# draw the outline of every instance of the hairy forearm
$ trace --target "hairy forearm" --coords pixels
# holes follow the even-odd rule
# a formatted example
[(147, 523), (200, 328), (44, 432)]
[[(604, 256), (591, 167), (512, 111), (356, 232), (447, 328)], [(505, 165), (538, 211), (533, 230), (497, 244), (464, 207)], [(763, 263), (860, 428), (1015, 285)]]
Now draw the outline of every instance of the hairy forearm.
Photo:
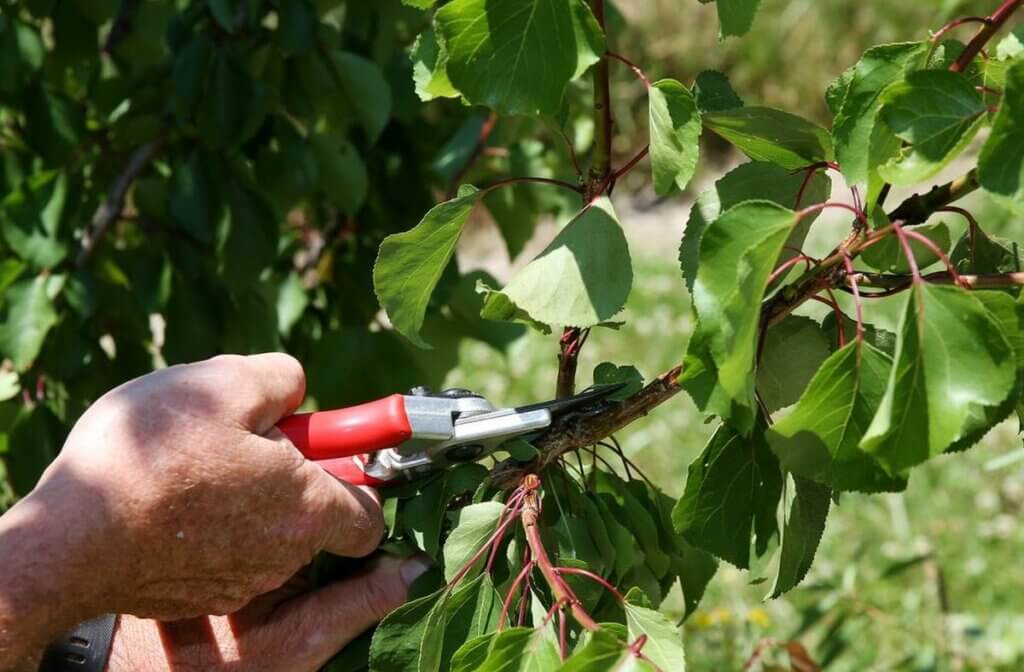
[(48, 642), (78, 622), (103, 612), (100, 582), (85, 569), (92, 565), (95, 571), (96, 560), (89, 549), (89, 531), (94, 513), (84, 506), (72, 507), (50, 490), (38, 492), (21, 501), (0, 518), (0, 670), (36, 669), (41, 652)]

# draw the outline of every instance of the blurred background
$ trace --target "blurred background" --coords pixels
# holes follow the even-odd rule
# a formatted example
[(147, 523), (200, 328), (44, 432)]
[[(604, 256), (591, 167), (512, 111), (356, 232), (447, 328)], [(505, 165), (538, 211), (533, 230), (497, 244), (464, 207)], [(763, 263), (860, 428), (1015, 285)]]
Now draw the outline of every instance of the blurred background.
[[(487, 114), (452, 100), (422, 103), (415, 97), (409, 53), (430, 17), (396, 0), (22, 0), (0, 2), (0, 359), (0, 512), (30, 489), (84, 407), (108, 388), (157, 367), (223, 353), (287, 349), (306, 364), (311, 407), (345, 405), (421, 384), (471, 387), (504, 404), (553, 397), (558, 338), (479, 325), (471, 271), (486, 271), (502, 281), (546, 244), (572, 203), (542, 190), (507, 189), (478, 209), (438, 293), (424, 333), (438, 347), (423, 352), (385, 329), (369, 273), (382, 237), (409, 228), (459, 180), (480, 184), (510, 174), (572, 175), (561, 141), (545, 127), (500, 119), (479, 166), (463, 171)], [(723, 566), (685, 629), (690, 670), (739, 670), (762, 641), (799, 639), (828, 670), (1024, 670), (1024, 526), (1024, 453), (1015, 420), (1004, 423), (968, 453), (936, 459), (916, 471), (903, 495), (844, 496), (834, 508), (811, 575), (782, 599), (765, 601), (770, 566), (744, 574)], [(722, 71), (746, 103), (776, 106), (827, 125), (826, 86), (873, 44), (922, 39), (954, 17), (989, 13), (997, 0), (764, 0), (750, 34), (720, 42), (715, 5), (691, 0), (618, 0), (609, 24), (612, 48), (639, 64), (652, 80), (668, 75), (689, 84), (702, 69)], [(592, 332), (578, 368), (582, 386), (600, 361), (635, 365), (650, 378), (680, 361), (692, 328), (690, 305), (676, 257), (692, 200), (742, 158), (705, 133), (699, 174), (687, 192), (666, 200), (652, 196), (645, 163), (618, 184), (613, 199), (631, 246), (635, 278), (622, 329)], [(682, 493), (687, 469), (712, 430), (684, 393), (617, 435), (628, 454), (670, 495)], [(620, 165), (646, 143), (647, 104), (642, 87), (626, 68), (613, 66), (616, 164)], [(134, 155), (146, 160), (122, 211), (83, 259), (83, 232)], [(966, 202), (988, 232), (1024, 243), (1024, 226), (974, 197)], [(807, 245), (810, 255), (828, 249), (848, 223), (841, 217), (821, 217)], [(902, 297), (872, 302), (869, 320), (891, 325)], [(573, 139), (582, 154), (591, 140), (586, 113), (573, 120)], [(586, 108), (586, 84), (573, 92)], [(665, 608), (682, 613), (676, 594)], [(964, 170), (954, 164), (936, 182)], [(955, 239), (965, 225), (948, 221)], [(772, 650), (764, 661), (784, 660)]]

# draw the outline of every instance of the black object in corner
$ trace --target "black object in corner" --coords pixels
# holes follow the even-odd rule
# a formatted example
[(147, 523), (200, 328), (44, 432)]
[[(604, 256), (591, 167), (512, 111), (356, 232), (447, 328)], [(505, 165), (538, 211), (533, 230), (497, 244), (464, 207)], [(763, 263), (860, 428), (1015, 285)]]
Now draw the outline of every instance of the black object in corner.
[(108, 614), (84, 622), (69, 631), (59, 640), (49, 645), (44, 653), (39, 672), (103, 672), (107, 662), (113, 637), (117, 616), (113, 614)]

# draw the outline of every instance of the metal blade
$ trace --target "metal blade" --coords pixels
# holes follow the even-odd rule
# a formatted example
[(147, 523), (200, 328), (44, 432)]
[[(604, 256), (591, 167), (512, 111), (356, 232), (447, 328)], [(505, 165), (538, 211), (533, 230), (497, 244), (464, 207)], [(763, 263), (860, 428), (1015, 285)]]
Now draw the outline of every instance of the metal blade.
[(535, 410), (548, 409), (554, 418), (590, 404), (606, 397), (624, 388), (626, 383), (609, 384), (595, 385), (573, 396), (521, 406), (514, 409), (518, 413), (523, 413)]

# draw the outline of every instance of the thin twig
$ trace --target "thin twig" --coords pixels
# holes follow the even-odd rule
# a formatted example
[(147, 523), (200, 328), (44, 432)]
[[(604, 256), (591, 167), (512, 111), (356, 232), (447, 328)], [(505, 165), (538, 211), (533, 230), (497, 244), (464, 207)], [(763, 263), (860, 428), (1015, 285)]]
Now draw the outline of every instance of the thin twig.
[(82, 246), (75, 260), (76, 267), (81, 268), (87, 263), (99, 242), (111, 226), (121, 217), (127, 192), (136, 179), (147, 167), (162, 148), (165, 139), (161, 135), (158, 139), (140, 146), (134, 151), (125, 167), (112, 184), (106, 198), (100, 205), (93, 216), (89, 228), (83, 233)]

